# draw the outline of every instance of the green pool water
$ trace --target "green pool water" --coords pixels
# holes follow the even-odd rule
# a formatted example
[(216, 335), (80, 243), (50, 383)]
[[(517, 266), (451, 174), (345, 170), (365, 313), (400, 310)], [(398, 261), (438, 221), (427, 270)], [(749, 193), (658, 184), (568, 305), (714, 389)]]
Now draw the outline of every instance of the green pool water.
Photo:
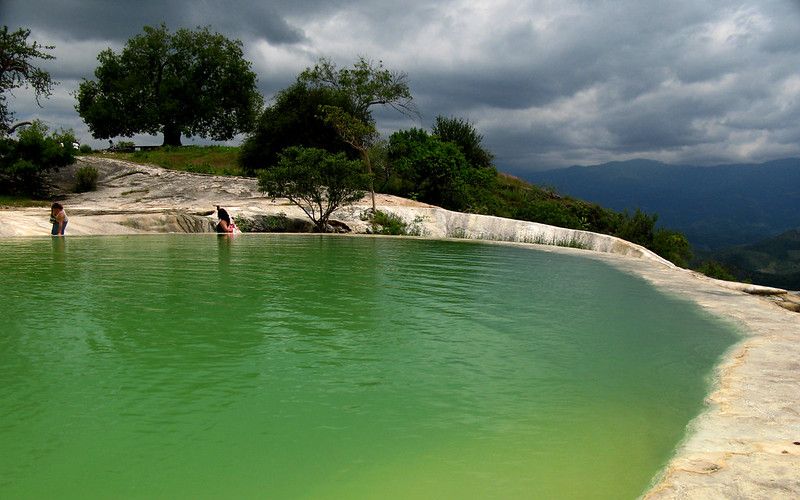
[(634, 498), (642, 492), (685, 434), (686, 424), (701, 411), (714, 363), (736, 339), (735, 331), (688, 303), (658, 292), (642, 280), (590, 259), (504, 246), (414, 240), (266, 235), (168, 235), (156, 236), (0, 240), (0, 498)]

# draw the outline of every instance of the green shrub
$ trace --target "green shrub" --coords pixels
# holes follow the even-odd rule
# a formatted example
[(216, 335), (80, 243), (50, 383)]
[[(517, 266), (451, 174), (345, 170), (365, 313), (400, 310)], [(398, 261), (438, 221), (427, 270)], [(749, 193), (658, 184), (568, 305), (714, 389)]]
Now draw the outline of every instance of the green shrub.
[(652, 246), (650, 249), (662, 257), (681, 267), (687, 266), (692, 257), (691, 247), (686, 237), (682, 233), (665, 229), (657, 229), (654, 234)]
[(86, 144), (84, 144), (79, 147), (79, 152), (83, 154), (88, 154), (92, 152), (92, 147)]
[(374, 232), (377, 234), (390, 235), (409, 235), (408, 225), (402, 218), (395, 214), (385, 212), (378, 210), (371, 216), (371, 221), (373, 225)]
[(655, 225), (658, 217), (657, 214), (648, 214), (637, 208), (633, 216), (626, 211), (622, 214), (622, 222), (615, 236), (617, 236), (625, 240), (645, 247), (649, 249), (653, 248)]
[(559, 200), (537, 199), (531, 199), (517, 208), (514, 218), (561, 227), (573, 229), (583, 229), (583, 224), (581, 220), (570, 206)]
[(64, 130), (48, 133), (47, 125), (37, 120), (31, 125), (18, 132), (18, 140), (7, 138), (0, 139), (0, 193), (32, 195), (34, 196), (45, 195), (44, 176), (47, 172), (74, 163), (74, 151), (71, 145), (76, 140), (72, 131)]
[(303, 219), (289, 218), (283, 212), (275, 215), (257, 215), (250, 218), (241, 216), (235, 217), (235, 222), (237, 226), (242, 232), (259, 233), (300, 233), (311, 232), (314, 226), (311, 222)]
[(76, 182), (75, 191), (79, 193), (81, 192), (96, 191), (99, 174), (96, 168), (92, 166), (83, 166), (76, 171), (75, 178)]

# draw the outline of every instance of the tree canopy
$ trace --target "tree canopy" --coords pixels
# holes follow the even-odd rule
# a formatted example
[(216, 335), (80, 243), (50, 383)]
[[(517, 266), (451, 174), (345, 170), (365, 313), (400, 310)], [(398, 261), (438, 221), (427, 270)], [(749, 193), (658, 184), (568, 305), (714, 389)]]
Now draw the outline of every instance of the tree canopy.
[(444, 118), (440, 116), (436, 120), (432, 135), (421, 129), (404, 130), (394, 133), (389, 140), (388, 152), (390, 172), (385, 177), (391, 190), (402, 197), (411, 195), (423, 201), (450, 209), (484, 213), (489, 211), (487, 205), (492, 197), (492, 191), (498, 174), (492, 163), (492, 156), (481, 144), (482, 138), (468, 121), (456, 118)]
[(298, 81), (312, 88), (331, 88), (345, 92), (350, 98), (355, 109), (355, 114), (372, 118), (369, 112), (370, 108), (375, 105), (387, 106), (407, 115), (416, 115), (417, 113), (405, 73), (385, 69), (381, 60), (376, 64), (362, 56), (351, 68), (338, 68), (330, 59), (320, 58), (316, 65), (303, 71), (298, 77)]
[(48, 60), (55, 59), (52, 55), (44, 51), (55, 49), (54, 46), (44, 46), (35, 41), (30, 43), (27, 41), (31, 30), (22, 28), (10, 33), (7, 26), (3, 26), (0, 30), (0, 136), (5, 135), (10, 129), (14, 114), (8, 107), (6, 93), (20, 87), (33, 87), (37, 104), (40, 104), (39, 99), (51, 95), (52, 87), (56, 84), (52, 81), (49, 73), (33, 64), (34, 59)]
[(233, 41), (218, 33), (212, 33), (208, 27), (193, 30), (179, 29), (173, 35), (163, 24), (158, 27), (145, 26), (143, 33), (130, 39), (119, 55), (107, 48), (98, 55), (99, 66), (95, 70), (95, 80), (84, 80), (78, 88), (76, 108), (95, 138), (129, 137), (137, 133), (164, 134), (164, 145), (180, 145), (182, 135), (207, 137), (216, 140), (229, 140), (238, 133), (250, 130), (260, 110), (263, 100), (256, 88), (257, 79), (250, 63), (244, 59), (240, 40)]
[[(246, 175), (253, 175), (256, 170), (270, 168), (277, 164), (280, 152), (286, 148), (296, 146), (324, 149), (332, 153), (344, 152), (350, 157), (354, 157), (358, 154), (339, 134), (336, 128), (325, 120), (320, 110), (323, 106), (334, 106), (355, 115), (356, 111), (348, 95), (342, 91), (330, 88), (310, 88), (302, 82), (297, 82), (275, 95), (273, 103), (264, 110), (251, 134), (243, 141), (239, 162)], [(366, 121), (367, 117), (362, 115), (361, 119)]]
[(482, 145), (483, 137), (470, 122), (464, 119), (455, 117), (444, 117), (440, 115), (436, 117), (431, 133), (443, 141), (453, 143), (457, 145), (464, 155), (467, 161), (475, 168), (481, 168), (494, 169), (493, 164), (493, 154)]
[(465, 175), (469, 166), (464, 156), (453, 143), (444, 142), (420, 129), (411, 129), (393, 133), (389, 140), (388, 153), (396, 179), (393, 187), (397, 194), (413, 197), (425, 202), (451, 209), (459, 210), (467, 206), (466, 193), (466, 180)]

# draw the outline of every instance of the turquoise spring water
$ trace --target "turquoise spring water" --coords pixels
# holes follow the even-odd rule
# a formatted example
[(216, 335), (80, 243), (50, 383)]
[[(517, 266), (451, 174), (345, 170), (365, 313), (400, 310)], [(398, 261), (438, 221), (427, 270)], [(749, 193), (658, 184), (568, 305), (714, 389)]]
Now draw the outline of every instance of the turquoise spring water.
[(700, 412), (714, 363), (737, 338), (730, 327), (702, 313), (692, 304), (661, 294), (642, 280), (590, 259), (518, 248), (457, 242), (310, 236), (244, 235), (233, 238), (210, 235), (155, 236), (0, 240), (0, 332), (0, 498), (633, 498), (642, 493), (684, 434), (687, 422)]

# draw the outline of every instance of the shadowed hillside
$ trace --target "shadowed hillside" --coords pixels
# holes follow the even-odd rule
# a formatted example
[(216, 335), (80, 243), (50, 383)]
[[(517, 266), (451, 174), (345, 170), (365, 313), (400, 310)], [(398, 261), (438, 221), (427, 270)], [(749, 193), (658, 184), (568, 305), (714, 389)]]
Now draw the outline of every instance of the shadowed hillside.
[(638, 160), (610, 163), (589, 167), (577, 167), (525, 174), (526, 179), (541, 185), (554, 187), (561, 192), (617, 210), (632, 210), (639, 208), (646, 212), (659, 214), (659, 225), (682, 231), (693, 245), (701, 249), (717, 249), (733, 245), (749, 244), (800, 226), (800, 159), (787, 159), (758, 164), (721, 165), (712, 167), (674, 166), (652, 161)]
[(714, 254), (714, 258), (724, 264), (739, 280), (747, 280), (761, 284), (794, 290), (800, 290), (800, 230), (794, 229), (780, 235), (751, 245), (737, 246), (722, 250)]

